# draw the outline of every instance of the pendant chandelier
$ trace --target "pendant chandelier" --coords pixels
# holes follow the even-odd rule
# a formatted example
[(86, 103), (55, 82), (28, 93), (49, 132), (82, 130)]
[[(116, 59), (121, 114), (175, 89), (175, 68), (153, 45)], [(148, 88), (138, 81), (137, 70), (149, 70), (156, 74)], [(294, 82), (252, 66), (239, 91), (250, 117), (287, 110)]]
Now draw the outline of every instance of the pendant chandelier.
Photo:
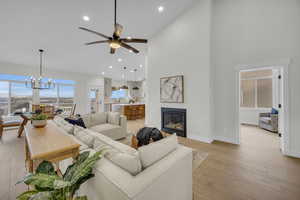
[(131, 89), (135, 90), (139, 90), (139, 87), (137, 85), (136, 75), (137, 69), (134, 69), (134, 78), (135, 82), (134, 80), (135, 84), (135, 86)]
[(124, 82), (123, 86), (119, 87), (121, 88), (119, 89), (128, 90), (128, 86), (126, 84), (126, 69), (128, 68), (124, 67), (123, 70), (124, 68), (124, 75), (123, 73), (124, 77)]
[(26, 84), (25, 82), (26, 87), (33, 89), (43, 90), (46, 89), (51, 89), (55, 88), (55, 84), (53, 80), (52, 79), (44, 80), (43, 81), (42, 60), (44, 50), (40, 49), (39, 48), (40, 58), (40, 70), (39, 77), (37, 78), (33, 76), (30, 77), (30, 80), (26, 80)]

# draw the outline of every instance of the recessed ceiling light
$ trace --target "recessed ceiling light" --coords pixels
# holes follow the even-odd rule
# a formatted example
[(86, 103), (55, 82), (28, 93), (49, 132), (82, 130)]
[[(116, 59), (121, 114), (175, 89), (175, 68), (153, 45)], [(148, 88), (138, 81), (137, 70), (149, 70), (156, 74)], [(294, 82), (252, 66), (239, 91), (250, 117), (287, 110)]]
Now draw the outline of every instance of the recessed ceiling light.
[(112, 67), (114, 66), (109, 66), (110, 69), (114, 68)]
[(122, 62), (122, 59), (120, 58), (118, 58), (118, 62)]
[(82, 17), (84, 21), (90, 21), (90, 17), (86, 15)]
[(159, 6), (158, 9), (158, 10), (160, 13), (164, 11), (164, 7), (163, 6)]
[(140, 68), (144, 67), (142, 66), (144, 65), (140, 65)]
[(128, 51), (131, 53), (133, 53), (133, 51), (131, 50)]
[(133, 70), (129, 71), (132, 73), (135, 71)]
[(105, 75), (105, 72), (102, 72), (102, 75)]
[(131, 40), (133, 38), (129, 36), (129, 37), (126, 38), (129, 40)]

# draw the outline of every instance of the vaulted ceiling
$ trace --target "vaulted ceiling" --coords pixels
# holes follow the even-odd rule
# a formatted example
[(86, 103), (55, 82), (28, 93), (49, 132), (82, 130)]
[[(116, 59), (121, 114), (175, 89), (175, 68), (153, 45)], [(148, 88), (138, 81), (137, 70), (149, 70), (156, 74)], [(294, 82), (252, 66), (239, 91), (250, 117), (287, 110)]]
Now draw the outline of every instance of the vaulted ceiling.
[[(145, 56), (147, 53), (147, 45), (141, 44), (132, 45), (142, 51), (137, 55), (124, 49), (119, 49), (115, 55), (110, 55), (108, 45), (101, 45), (85, 46), (84, 43), (102, 39), (97, 36), (78, 29), (80, 25), (106, 34), (111, 35), (113, 31), (113, 0), (42, 0), (1, 0), (0, 5), (0, 61), (25, 65), (28, 66), (38, 66), (39, 61), (38, 53), (38, 49), (42, 48), (45, 49), (45, 68), (64, 71), (70, 71), (91, 74), (101, 74), (105, 72), (104, 76), (112, 77), (114, 79), (121, 79), (122, 75), (121, 67), (126, 66), (128, 70), (127, 78), (133, 80), (135, 74), (128, 72), (138, 67), (137, 79), (144, 79)], [(165, 26), (170, 23), (181, 13), (197, 0), (118, 0), (118, 22), (124, 26), (123, 37), (150, 38)], [(164, 6), (165, 10), (161, 13), (158, 12), (158, 6)], [(82, 19), (85, 15), (90, 17), (90, 21), (85, 21)], [(122, 62), (117, 61), (121, 58)]]

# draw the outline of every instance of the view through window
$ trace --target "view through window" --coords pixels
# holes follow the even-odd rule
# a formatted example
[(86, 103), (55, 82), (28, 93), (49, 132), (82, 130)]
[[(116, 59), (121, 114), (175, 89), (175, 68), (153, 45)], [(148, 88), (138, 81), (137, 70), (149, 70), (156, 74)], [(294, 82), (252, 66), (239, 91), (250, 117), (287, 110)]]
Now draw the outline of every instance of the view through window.
[[(0, 115), (5, 115), (16, 112), (24, 112), (29, 111), (32, 103), (33, 95), (33, 89), (25, 87), (25, 81), (30, 77), (24, 76), (12, 75), (4, 74), (0, 74)], [(54, 89), (40, 90), (38, 94), (39, 94), (40, 102), (42, 104), (50, 104), (61, 108), (68, 107), (72, 107), (74, 102), (75, 82), (70, 80), (55, 80), (56, 86)]]
[(241, 107), (252, 108), (271, 108), (273, 105), (273, 97), (272, 74), (272, 70), (261, 70), (259, 71), (241, 72), (241, 98), (240, 105)]

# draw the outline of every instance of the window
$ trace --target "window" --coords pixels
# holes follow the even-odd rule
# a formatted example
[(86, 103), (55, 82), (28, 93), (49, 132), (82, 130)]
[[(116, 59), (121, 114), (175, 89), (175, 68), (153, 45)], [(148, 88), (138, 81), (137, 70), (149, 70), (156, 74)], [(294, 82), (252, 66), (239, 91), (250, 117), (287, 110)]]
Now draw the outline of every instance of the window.
[(128, 91), (122, 89), (118, 90), (112, 91), (112, 95), (111, 98), (115, 99), (122, 98), (126, 98), (127, 96), (127, 92)]
[(259, 79), (261, 80), (257, 80), (257, 107), (268, 108), (268, 107), (272, 107), (272, 79)]
[(17, 111), (29, 111), (30, 106), (32, 99), (32, 90), (27, 88), (26, 89), (25, 83), (26, 79), (30, 78), (26, 76), (13, 75), (5, 74), (0, 74), (0, 115), (6, 115)]
[(72, 85), (59, 85), (59, 100), (58, 98), (59, 107), (72, 107), (72, 106), (74, 103), (74, 86)]
[[(22, 111), (22, 112), (26, 111), (30, 111), (30, 106), (33, 102), (32, 103), (33, 97), (33, 91), (31, 88), (27, 88), (24, 82), (30, 78), (26, 76), (11, 75), (7, 74), (0, 74), (0, 115), (5, 115), (16, 112)], [(74, 101), (75, 81), (69, 80), (55, 80), (56, 86), (54, 89), (39, 90), (39, 91), (35, 93), (37, 99), (39, 98), (41, 104), (49, 104), (62, 107), (72, 107)], [(48, 79), (44, 79), (45, 82)]]
[(0, 116), (3, 115), (7, 115), (9, 112), (9, 82), (5, 81), (0, 81)]
[(56, 85), (56, 87), (52, 89), (44, 90), (40, 90), (40, 103), (42, 104), (46, 104), (55, 105), (61, 108), (70, 107), (72, 107), (74, 103), (74, 99), (75, 87), (74, 85), (68, 85), (63, 83), (61, 79), (58, 84), (57, 81), (55, 81)]
[(57, 86), (56, 87), (52, 89), (40, 90), (39, 93), (40, 99), (40, 103), (42, 104), (57, 105), (58, 101), (58, 97)]
[(261, 70), (263, 71), (255, 72), (242, 72), (241, 75), (241, 97), (240, 105), (241, 107), (252, 108), (271, 108), (273, 105), (273, 99), (272, 74), (272, 70)]
[(255, 81), (257, 80), (242, 80), (241, 83), (241, 107), (255, 107)]
[(23, 82), (11, 82), (11, 90), (10, 107), (11, 105), (10, 111), (11, 113), (18, 112), (25, 112), (29, 111), (30, 107), (30, 106), (32, 103), (32, 89), (28, 88), (27, 88)]

